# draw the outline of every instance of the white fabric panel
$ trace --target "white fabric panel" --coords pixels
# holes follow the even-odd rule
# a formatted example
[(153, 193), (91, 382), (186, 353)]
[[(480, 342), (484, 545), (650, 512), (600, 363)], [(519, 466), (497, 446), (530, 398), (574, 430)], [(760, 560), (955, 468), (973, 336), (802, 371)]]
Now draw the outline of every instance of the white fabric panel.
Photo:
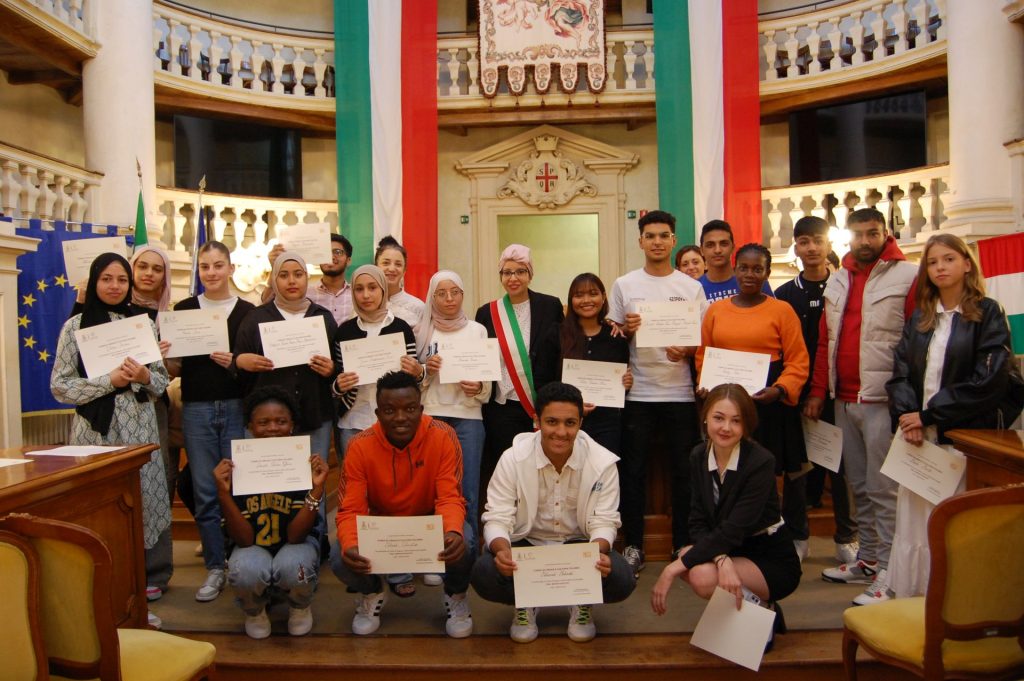
[(366, 0), (368, 4), (371, 126), (372, 134), (372, 174), (374, 209), (374, 242), (389, 234), (402, 241), (402, 153), (401, 58), (402, 0)]
[(691, 86), (693, 102), (694, 209), (697, 238), (703, 224), (712, 219), (724, 219), (724, 119), (723, 86), (722, 19), (720, 0), (689, 0), (690, 55), (691, 59)]

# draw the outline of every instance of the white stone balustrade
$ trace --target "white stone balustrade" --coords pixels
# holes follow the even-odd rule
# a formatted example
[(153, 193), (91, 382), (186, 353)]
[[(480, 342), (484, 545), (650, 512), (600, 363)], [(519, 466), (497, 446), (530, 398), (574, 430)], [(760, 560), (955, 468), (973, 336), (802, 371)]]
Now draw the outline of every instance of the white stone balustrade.
[(891, 174), (885, 174), (828, 182), (766, 188), (761, 191), (764, 241), (774, 253), (785, 253), (792, 243), (793, 224), (803, 216), (815, 215), (839, 227), (845, 227), (847, 216), (856, 209), (874, 207), (883, 213), (900, 241), (924, 241), (945, 221), (944, 206), (948, 194), (949, 166), (943, 163)]
[(822, 84), (816, 81), (833, 82), (849, 77), (864, 77), (863, 71), (897, 68), (923, 60), (945, 50), (946, 0), (857, 0), (813, 12), (759, 22), (761, 53), (761, 95)]
[(0, 211), (6, 216), (23, 219), (64, 220), (72, 222), (89, 222), (92, 218), (93, 193), (102, 181), (103, 175), (49, 157), (33, 153), (15, 146), (0, 143)]
[(234, 100), (276, 106), (300, 106), (305, 109), (334, 110), (334, 37), (309, 37), (271, 32), (208, 18), (154, 1), (153, 50), (157, 82), (188, 91)]
[(603, 91), (595, 94), (589, 91), (585, 78), (578, 78), (576, 92), (564, 93), (555, 82), (545, 95), (537, 93), (532, 79), (528, 79), (526, 92), (518, 98), (509, 94), (503, 79), (498, 96), (492, 99), (485, 98), (480, 92), (479, 83), (478, 38), (474, 36), (438, 37), (438, 109), (453, 110), (491, 105), (498, 108), (547, 104), (564, 104), (570, 101), (577, 104), (653, 101), (655, 89), (654, 68), (654, 29), (637, 30), (611, 30), (606, 32), (606, 59), (609, 77)]
[(5, 0), (5, 4), (11, 4), (16, 9), (20, 9), (23, 14), (30, 17), (40, 10), (48, 16), (56, 19), (63, 25), (70, 28), (91, 39), (95, 37), (89, 14), (91, 4), (98, 0)]

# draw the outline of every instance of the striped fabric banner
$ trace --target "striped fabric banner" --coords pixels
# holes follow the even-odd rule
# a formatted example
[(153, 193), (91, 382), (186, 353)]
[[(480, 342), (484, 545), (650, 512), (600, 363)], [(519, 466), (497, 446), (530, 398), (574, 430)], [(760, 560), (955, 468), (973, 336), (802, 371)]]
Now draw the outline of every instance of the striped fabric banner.
[(736, 243), (762, 242), (760, 187), (760, 138), (757, 0), (654, 0), (654, 26), (659, 65), (656, 98), (659, 153), (659, 206), (676, 214), (679, 245), (695, 242), (701, 226), (711, 219), (726, 219), (733, 227)]
[(335, 0), (335, 33), (336, 61), (336, 124), (339, 212), (342, 231), (352, 242), (354, 267), (371, 261), (377, 240), (390, 234), (403, 243), (409, 254), (406, 289), (422, 297), (437, 266), (437, 138), (436, 49), (437, 0)]
[(988, 295), (999, 302), (1003, 306), (1009, 320), (1014, 354), (1024, 354), (1024, 232), (1009, 235), (982, 240), (977, 242), (979, 261), (985, 280)]

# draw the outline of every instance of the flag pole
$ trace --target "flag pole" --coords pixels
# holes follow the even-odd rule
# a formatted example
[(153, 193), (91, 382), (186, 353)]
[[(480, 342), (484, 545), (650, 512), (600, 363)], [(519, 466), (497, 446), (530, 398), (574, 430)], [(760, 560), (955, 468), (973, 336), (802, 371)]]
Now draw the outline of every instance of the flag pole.
[(196, 230), (192, 248), (192, 261), (189, 291), (189, 296), (194, 296), (198, 294), (199, 285), (198, 276), (198, 252), (200, 245), (206, 242), (206, 234), (200, 234), (200, 230), (205, 232), (206, 228), (203, 201), (203, 196), (206, 186), (206, 177), (204, 173), (198, 184), (198, 204)]

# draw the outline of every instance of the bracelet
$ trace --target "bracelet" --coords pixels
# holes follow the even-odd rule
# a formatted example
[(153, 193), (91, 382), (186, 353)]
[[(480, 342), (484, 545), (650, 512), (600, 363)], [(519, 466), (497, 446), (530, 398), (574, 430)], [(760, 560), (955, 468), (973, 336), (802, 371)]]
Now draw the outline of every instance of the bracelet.
[(715, 559), (714, 563), (716, 567), (719, 567), (721, 563), (725, 560), (729, 558), (729, 556), (725, 554), (722, 554)]
[(318, 510), (322, 501), (319, 498), (313, 497), (310, 490), (306, 495), (304, 501), (305, 507), (309, 510), (314, 512)]

